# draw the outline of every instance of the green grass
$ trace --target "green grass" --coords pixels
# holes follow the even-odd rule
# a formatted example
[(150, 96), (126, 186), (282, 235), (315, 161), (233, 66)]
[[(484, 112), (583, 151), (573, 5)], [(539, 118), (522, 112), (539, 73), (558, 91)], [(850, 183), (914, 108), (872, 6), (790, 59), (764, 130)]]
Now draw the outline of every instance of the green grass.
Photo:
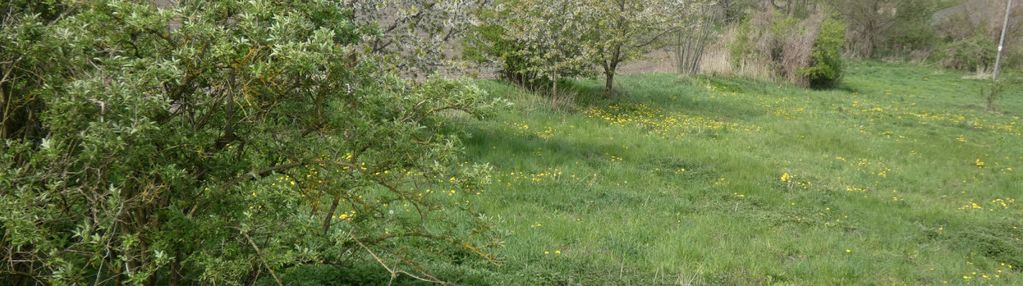
[(1023, 86), (1012, 86), (1000, 103), (1001, 113), (986, 112), (980, 94), (982, 82), (963, 78), (964, 74), (926, 67), (872, 63), (853, 65), (839, 90), (819, 91), (733, 78), (707, 77), (684, 79), (668, 74), (628, 76), (619, 81), (620, 98), (600, 99), (600, 81), (576, 82), (577, 102), (553, 107), (544, 99), (495, 81), (480, 83), (494, 95), (513, 101), (516, 105), (485, 121), (465, 122), (469, 159), (493, 165), (495, 182), (481, 196), (483, 212), (498, 219), (497, 228), (505, 231), (505, 246), (496, 251), (501, 264), (476, 269), (476, 278), (461, 281), (468, 284), (643, 285), (685, 284), (708, 285), (832, 285), (1023, 284), (1017, 265), (1023, 266), (1023, 201), (1017, 202), (1023, 189)]

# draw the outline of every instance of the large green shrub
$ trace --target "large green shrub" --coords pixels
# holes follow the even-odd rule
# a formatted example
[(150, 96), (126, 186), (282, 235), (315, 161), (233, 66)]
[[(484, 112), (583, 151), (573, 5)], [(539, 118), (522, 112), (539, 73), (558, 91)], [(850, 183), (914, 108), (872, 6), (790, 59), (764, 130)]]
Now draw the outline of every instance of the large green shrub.
[(994, 63), (995, 57), (997, 53), (997, 44), (986, 35), (979, 33), (971, 37), (957, 40), (952, 40), (939, 48), (938, 52), (935, 55), (942, 65), (948, 68), (963, 70), (983, 70)]
[(837, 20), (831, 19), (827, 19), (823, 23), (815, 43), (812, 50), (811, 61), (810, 66), (802, 70), (802, 74), (806, 77), (809, 82), (811, 87), (818, 88), (825, 88), (834, 86), (840, 81), (843, 75), (843, 68), (842, 49), (845, 43), (845, 27), (843, 23)]
[(393, 272), (418, 273), (413, 261), (437, 261), (485, 255), (486, 223), (468, 205), (486, 178), (487, 168), (458, 162), (459, 144), (455, 137), (439, 133), (452, 109), (478, 115), (487, 104), (481, 91), (470, 84), (433, 79), (420, 83), (402, 80), (361, 42), (368, 30), (346, 21), (352, 16), (339, 2), (322, 0), (284, 1), (261, 0), (183, 1), (172, 8), (158, 9), (144, 1), (93, 0), (46, 6), (49, 1), (9, 1), (4, 3), (3, 28), (4, 102), (32, 102), (9, 106), (31, 116), (34, 127), (16, 124), (0, 137), (0, 265), (0, 284), (108, 285), (247, 284), (261, 280), (278, 281), (287, 268), (322, 264), (342, 267), (355, 263), (378, 263), (364, 250), (372, 250)]
[(67, 51), (61, 50), (62, 44), (58, 38), (53, 36), (48, 26), (69, 8), (59, 2), (28, 0), (7, 0), (0, 4), (0, 35), (0, 138), (38, 139), (45, 132), (40, 124), (40, 113), (43, 106), (42, 93), (46, 92), (41, 86), (62, 80), (63, 72), (60, 62), (54, 61), (53, 57)]

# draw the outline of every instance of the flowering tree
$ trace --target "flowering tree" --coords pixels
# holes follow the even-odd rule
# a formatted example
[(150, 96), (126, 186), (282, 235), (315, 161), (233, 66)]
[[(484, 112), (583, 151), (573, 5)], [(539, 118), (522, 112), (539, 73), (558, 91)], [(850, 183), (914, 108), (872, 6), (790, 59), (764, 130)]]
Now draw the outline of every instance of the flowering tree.
[(528, 85), (548, 86), (556, 93), (558, 80), (563, 78), (591, 74), (594, 65), (602, 67), (606, 78), (608, 94), (612, 92), (614, 79), (621, 64), (634, 59), (660, 46), (664, 37), (690, 26), (692, 11), (704, 1), (656, 0), (650, 1), (600, 0), (568, 1), (564, 0), (503, 0), (484, 12), (484, 24), (479, 28), (474, 45), (480, 46), (484, 54), (501, 61), (506, 77)]
[(352, 11), (351, 21), (360, 27), (367, 28), (362, 41), (373, 53), (390, 55), (387, 60), (394, 61), (399, 69), (412, 75), (428, 75), (440, 68), (458, 65), (453, 56), (457, 55), (455, 45), (467, 29), (475, 22), (477, 13), (490, 0), (344, 0), (343, 5)]
[[(257, 0), (187, 1), (161, 9), (137, 0), (49, 1), (16, 0), (3, 3), (1, 55), (3, 100), (14, 113), (6, 113), (0, 147), (0, 280), (6, 284), (105, 285), (252, 284), (259, 281), (286, 284), (290, 271), (310, 265), (354, 265), (362, 261), (383, 263), (391, 278), (403, 273), (425, 280), (436, 280), (412, 265), (415, 261), (486, 255), (486, 223), (466, 204), (486, 180), (487, 168), (458, 162), (459, 145), (456, 137), (440, 133), (447, 111), (460, 110), (478, 116), (490, 103), (479, 89), (468, 83), (432, 79), (421, 82), (404, 81), (379, 54), (365, 51), (366, 40), (380, 35), (367, 26), (349, 21), (352, 12), (333, 0), (291, 1)], [(6, 121), (9, 114), (32, 119), (31, 124), (17, 124)]]
[(567, 0), (504, 0), (497, 3), (484, 12), (484, 22), (478, 29), (474, 45), (482, 46), (482, 53), (486, 56), (500, 60), (506, 77), (531, 88), (548, 90), (553, 95), (557, 95), (557, 85), (559, 80), (569, 77), (587, 74), (591, 71), (592, 57), (595, 51), (592, 46), (586, 45), (590, 30), (586, 25), (586, 6), (579, 1)]
[(614, 79), (621, 64), (648, 53), (653, 49), (660, 47), (664, 38), (688, 27), (692, 22), (693, 12), (702, 5), (708, 5), (702, 1), (658, 0), (642, 1), (619, 0), (590, 0), (585, 2), (587, 17), (585, 28), (589, 29), (587, 44), (596, 50), (595, 57), (605, 76), (605, 88), (608, 96), (613, 94)]

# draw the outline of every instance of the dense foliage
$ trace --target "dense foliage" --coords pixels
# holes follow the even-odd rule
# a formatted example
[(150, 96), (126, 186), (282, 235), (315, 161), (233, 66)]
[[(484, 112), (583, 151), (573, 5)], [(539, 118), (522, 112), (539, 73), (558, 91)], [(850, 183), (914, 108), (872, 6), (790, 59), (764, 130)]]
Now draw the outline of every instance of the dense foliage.
[(843, 45), (845, 42), (845, 28), (842, 22), (831, 19), (823, 21), (820, 32), (812, 49), (811, 60), (810, 66), (804, 69), (802, 72), (809, 82), (810, 86), (819, 88), (826, 87), (831, 87), (837, 84), (842, 77), (844, 72), (842, 54)]
[(476, 59), (486, 61), (497, 60), (504, 77), (536, 91), (546, 92), (556, 96), (558, 92), (557, 83), (564, 79), (593, 73), (592, 66), (595, 49), (587, 40), (592, 36), (589, 32), (585, 5), (579, 5), (578, 1), (558, 0), (501, 0), (482, 12), (484, 21), (477, 28), (477, 34), (470, 42), (470, 46), (478, 46), (470, 51)]
[(343, 0), (344, 7), (353, 11), (352, 22), (358, 27), (368, 30), (363, 36), (362, 41), (375, 53), (385, 55), (387, 60), (404, 74), (415, 76), (427, 76), (435, 72), (456, 70), (460, 67), (459, 55), (450, 50), (450, 45), (460, 39), (473, 22), (479, 22), (478, 13), (490, 0)]
[(53, 56), (60, 53), (61, 43), (50, 34), (47, 25), (59, 17), (65, 8), (62, 4), (28, 0), (15, 0), (0, 3), (0, 11), (5, 11), (0, 21), (0, 138), (40, 138), (43, 132), (40, 125), (39, 112), (42, 107), (42, 86), (63, 76), (64, 71), (59, 62), (53, 61)]
[(414, 261), (487, 256), (489, 234), (484, 219), (472, 211), (471, 198), (487, 180), (487, 167), (458, 162), (459, 140), (440, 132), (443, 123), (458, 114), (479, 115), (490, 104), (472, 84), (434, 79), (418, 82), (403, 81), (365, 39), (379, 37), (379, 30), (354, 21), (351, 9), (333, 1), (181, 1), (177, 6), (160, 8), (135, 1), (20, 1), (5, 1), (0, 54), (3, 66), (3, 130), (0, 151), (0, 247), (3, 251), (0, 279), (11, 284), (177, 284), (181, 283), (246, 284), (260, 280), (282, 283), (281, 271), (308, 265), (384, 264), (391, 278), (402, 273), (433, 281)]

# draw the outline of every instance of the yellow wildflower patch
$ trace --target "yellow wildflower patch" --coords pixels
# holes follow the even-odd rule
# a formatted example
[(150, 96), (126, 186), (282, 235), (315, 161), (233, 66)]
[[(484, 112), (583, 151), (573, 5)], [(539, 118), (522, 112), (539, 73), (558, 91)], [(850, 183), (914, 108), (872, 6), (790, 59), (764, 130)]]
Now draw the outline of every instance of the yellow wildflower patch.
[(615, 104), (601, 108), (590, 108), (584, 112), (588, 117), (602, 120), (612, 125), (621, 126), (631, 126), (636, 125), (648, 128), (657, 135), (666, 136), (683, 136), (693, 134), (721, 132), (736, 130), (750, 132), (759, 131), (759, 128), (731, 122), (727, 122), (697, 115), (667, 114), (642, 104), (630, 105)]

